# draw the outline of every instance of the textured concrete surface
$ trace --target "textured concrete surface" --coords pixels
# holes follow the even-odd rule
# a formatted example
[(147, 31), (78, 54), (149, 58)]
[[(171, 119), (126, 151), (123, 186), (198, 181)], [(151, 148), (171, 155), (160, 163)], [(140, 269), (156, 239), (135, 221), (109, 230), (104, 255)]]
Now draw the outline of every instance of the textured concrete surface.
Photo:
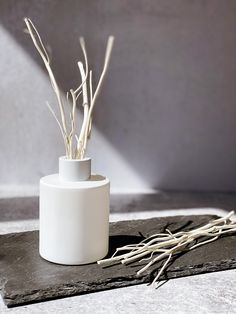
[[(2, 294), (5, 304), (9, 306), (21, 305), (25, 303), (40, 301), (80, 294), (134, 285), (146, 282), (149, 283), (155, 278), (158, 269), (162, 266), (162, 262), (154, 265), (147, 271), (140, 276), (136, 276), (136, 272), (147, 263), (132, 263), (132, 265), (126, 266), (120, 264), (104, 268), (95, 263), (87, 265), (77, 266), (70, 266), (56, 265), (43, 260), (38, 253), (38, 232), (29, 232), (5, 234), (0, 237), (0, 270), (1, 268), (0, 281), (2, 284)], [(165, 280), (173, 278), (236, 268), (236, 234), (218, 239), (213, 243), (198, 248), (192, 251), (186, 253), (173, 260), (160, 278)], [(163, 232), (168, 228), (172, 233), (182, 230), (189, 230), (193, 228), (201, 226), (217, 216), (201, 215), (195, 216), (177, 216), (147, 219), (145, 220), (135, 220), (111, 223), (110, 228), (110, 238), (108, 258), (114, 253), (116, 248), (127, 244), (136, 243), (153, 234)]]
[[(193, 313), (194, 314), (230, 314), (236, 313), (236, 294), (235, 290), (236, 280), (236, 270), (232, 270), (214, 273), (176, 279), (169, 281), (156, 290), (151, 289), (146, 284), (90, 294), (52, 301), (24, 306), (19, 308), (14, 308), (8, 309), (0, 297), (0, 313), (7, 314), (45, 314), (54, 312), (59, 314), (70, 313), (68, 314), (87, 313), (112, 313), (116, 314), (127, 313), (140, 313), (144, 314), (151, 313), (170, 314), (174, 313), (183, 314)], [(181, 214), (193, 214), (206, 213), (220, 215), (225, 215), (227, 211), (211, 208), (204, 208), (200, 209), (185, 209), (142, 212), (116, 213), (111, 215), (111, 221), (117, 221), (127, 219), (136, 219)], [(20, 220), (22, 221), (0, 222), (0, 229), (1, 233), (10, 233), (16, 231), (37, 229), (38, 225), (38, 220)]]
[(235, 91), (236, 69), (236, 43), (235, 39), (236, 19), (236, 0), (206, 0), (137, 0), (133, 1), (115, 0), (78, 1), (74, 0), (61, 1), (53, 0), (0, 0), (0, 70), (2, 74), (0, 82), (0, 146), (0, 184), (8, 185), (27, 184), (37, 184), (40, 176), (55, 172), (57, 168), (57, 157), (63, 153), (63, 146), (59, 131), (45, 104), (46, 99), (56, 108), (56, 102), (40, 59), (27, 35), (23, 31), (24, 25), (22, 19), (27, 15), (34, 20), (45, 42), (49, 45), (52, 56), (52, 64), (61, 87), (65, 91), (78, 84), (79, 74), (75, 63), (81, 55), (77, 36), (85, 35), (91, 64), (96, 73), (95, 82), (102, 67), (106, 37), (111, 33), (115, 35), (116, 41), (107, 78), (97, 104), (94, 119), (94, 127), (89, 153), (93, 159), (94, 170), (111, 178), (113, 188), (129, 190), (133, 189), (138, 190), (151, 187), (160, 188), (197, 190), (236, 190), (236, 147), (235, 143), (236, 125), (236, 95)]

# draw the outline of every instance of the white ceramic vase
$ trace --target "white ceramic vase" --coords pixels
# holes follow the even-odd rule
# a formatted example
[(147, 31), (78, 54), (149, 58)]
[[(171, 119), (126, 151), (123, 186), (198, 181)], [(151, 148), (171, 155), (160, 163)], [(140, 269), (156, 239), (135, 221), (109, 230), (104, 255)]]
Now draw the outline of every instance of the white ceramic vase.
[(67, 265), (75, 265), (91, 263), (96, 261), (105, 257), (108, 251), (109, 233), (109, 213), (110, 183), (108, 179), (99, 175), (91, 175), (91, 159), (87, 158), (82, 160), (70, 160), (64, 157), (59, 157), (59, 173), (43, 177), (40, 181), (40, 206), (39, 217), (40, 221), (39, 242), (39, 254), (45, 259), (52, 262)]

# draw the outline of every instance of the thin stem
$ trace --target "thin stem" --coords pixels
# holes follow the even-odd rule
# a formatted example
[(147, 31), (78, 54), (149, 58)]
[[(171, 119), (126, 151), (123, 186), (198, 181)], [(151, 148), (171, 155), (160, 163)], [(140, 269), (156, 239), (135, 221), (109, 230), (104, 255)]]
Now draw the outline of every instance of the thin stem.
[(100, 77), (99, 81), (91, 101), (88, 115), (85, 133), (84, 146), (83, 144), (84, 152), (86, 151), (88, 137), (89, 131), (89, 125), (90, 121), (93, 111), (96, 99), (97, 98), (100, 91), (101, 86), (103, 82), (108, 67), (111, 54), (114, 41), (114, 37), (113, 36), (109, 36), (106, 50), (104, 63), (103, 70)]
[[(24, 20), (26, 24), (27, 28), (35, 47), (40, 55), (48, 72), (49, 76), (52, 86), (57, 98), (58, 103), (61, 116), (62, 126), (65, 135), (67, 136), (67, 128), (65, 116), (64, 106), (59, 88), (58, 87), (56, 80), (50, 66), (50, 60), (46, 49), (38, 32), (32, 21), (28, 18), (25, 18)], [(68, 150), (68, 140), (67, 138), (65, 142), (66, 150)]]
[(86, 76), (83, 65), (81, 62), (78, 62), (78, 66), (80, 71), (81, 76), (81, 80), (85, 82), (84, 83), (82, 87), (83, 101), (84, 114), (83, 121), (79, 137), (77, 147), (77, 153), (76, 151), (77, 158), (81, 158), (82, 157), (82, 153), (84, 141), (86, 126), (88, 117), (89, 107), (88, 100), (87, 87)]
[[(30, 19), (26, 18), (25, 17), (25, 22), (32, 40), (44, 63), (49, 75), (52, 85), (53, 88), (56, 94), (58, 100), (59, 106), (61, 113), (62, 123), (64, 130), (65, 134), (66, 132), (66, 125), (64, 107), (61, 95), (56, 81), (53, 73), (50, 67), (50, 61), (45, 47), (37, 30), (33, 23)], [(39, 41), (40, 45), (38, 43), (33, 33), (33, 29)]]
[(161, 268), (154, 280), (153, 279), (152, 285), (154, 285), (157, 280), (158, 280), (162, 273), (164, 271), (168, 264), (171, 259), (172, 255), (173, 254), (169, 254), (168, 258), (167, 259)]
[(76, 95), (77, 94), (85, 83), (87, 79), (88, 73), (88, 61), (86, 49), (85, 42), (83, 37), (80, 37), (79, 42), (80, 40), (80, 45), (82, 50), (85, 61), (85, 76), (83, 81), (82, 79), (82, 83), (79, 86), (75, 91)]

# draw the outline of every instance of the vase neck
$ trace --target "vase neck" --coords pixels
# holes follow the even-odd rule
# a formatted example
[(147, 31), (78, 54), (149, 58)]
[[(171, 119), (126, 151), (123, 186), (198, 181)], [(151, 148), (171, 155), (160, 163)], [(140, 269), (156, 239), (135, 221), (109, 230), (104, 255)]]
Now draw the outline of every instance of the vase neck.
[(91, 175), (91, 158), (87, 158), (79, 160), (80, 159), (69, 159), (65, 157), (67, 156), (63, 156), (59, 158), (59, 178), (63, 181), (74, 182), (81, 181), (85, 181), (89, 179)]

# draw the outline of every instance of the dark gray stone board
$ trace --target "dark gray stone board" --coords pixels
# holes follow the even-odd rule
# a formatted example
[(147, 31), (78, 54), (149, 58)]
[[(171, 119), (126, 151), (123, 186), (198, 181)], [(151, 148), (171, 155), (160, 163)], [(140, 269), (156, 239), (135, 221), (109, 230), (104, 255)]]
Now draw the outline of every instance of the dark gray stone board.
[[(38, 249), (38, 231), (33, 231), (29, 232), (0, 235), (0, 281), (1, 293), (5, 303), (9, 307), (35, 302), (109, 289), (150, 282), (154, 277), (161, 264), (157, 264), (139, 278), (135, 272), (141, 267), (143, 263), (139, 263), (131, 264), (126, 266), (119, 264), (109, 267), (103, 268), (95, 263), (93, 264), (78, 266), (64, 266), (51, 263), (44, 260), (39, 256)], [(207, 244), (192, 251), (183, 254), (174, 260), (160, 279), (167, 279), (209, 272), (236, 268), (236, 234), (223, 237), (214, 242)], [(187, 230), (204, 224), (216, 216), (202, 215), (200, 216), (180, 216), (118, 222), (110, 224), (110, 249), (108, 255), (109, 256), (114, 252), (115, 248), (132, 243), (137, 243), (145, 237), (149, 236), (155, 233), (162, 232), (167, 228), (173, 232), (181, 230)]]

